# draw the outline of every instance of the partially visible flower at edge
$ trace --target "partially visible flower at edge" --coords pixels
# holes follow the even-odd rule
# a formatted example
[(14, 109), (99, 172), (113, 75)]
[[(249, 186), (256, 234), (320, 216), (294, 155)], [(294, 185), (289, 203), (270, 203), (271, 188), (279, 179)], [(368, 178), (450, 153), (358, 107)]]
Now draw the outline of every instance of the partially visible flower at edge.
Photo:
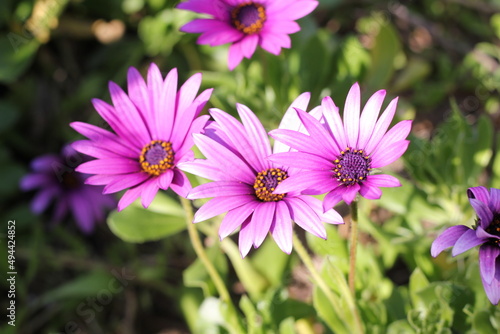
[(499, 303), (500, 299), (500, 194), (500, 190), (493, 188), (489, 190), (484, 187), (473, 187), (468, 189), (467, 194), (471, 205), (474, 209), (477, 215), (476, 225), (472, 228), (462, 225), (453, 226), (448, 228), (440, 234), (432, 244), (431, 249), (431, 256), (436, 257), (445, 249), (453, 246), (452, 252), (452, 256), (458, 255), (476, 246), (481, 245), (479, 249), (479, 262), (480, 274), (483, 286), (487, 296), (491, 303), (495, 305)]
[(323, 119), (323, 123), (300, 109), (295, 109), (309, 135), (284, 129), (270, 131), (271, 137), (299, 151), (274, 154), (270, 159), (275, 163), (303, 169), (301, 173), (293, 176), (282, 182), (274, 193), (285, 193), (307, 188), (310, 194), (329, 193), (324, 197), (323, 205), (325, 210), (332, 208), (343, 199), (349, 205), (359, 192), (366, 199), (379, 199), (382, 193), (379, 187), (395, 187), (401, 185), (398, 179), (392, 176), (383, 174), (373, 174), (374, 169), (388, 165), (398, 159), (407, 149), (409, 141), (405, 140), (411, 129), (412, 120), (405, 120), (398, 123), (388, 131), (387, 130), (395, 114), (398, 98), (393, 99), (378, 119), (379, 112), (386, 94), (385, 90), (378, 91), (371, 96), (360, 115), (360, 89), (357, 83), (351, 87), (346, 100), (342, 122), (338, 108), (330, 97), (324, 97), (321, 104)]
[(96, 222), (102, 222), (106, 216), (106, 212), (116, 206), (116, 201), (112, 195), (102, 195), (103, 187), (87, 185), (84, 182), (88, 175), (73, 171), (76, 166), (87, 158), (79, 154), (68, 145), (63, 148), (60, 154), (48, 154), (37, 157), (31, 163), (32, 172), (24, 176), (20, 182), (20, 188), (25, 191), (38, 190), (31, 203), (31, 210), (36, 214), (40, 214), (48, 209), (51, 203), (54, 202), (52, 220), (57, 223), (61, 221), (70, 212), (81, 231), (87, 234), (93, 232)]
[(229, 49), (228, 66), (232, 71), (244, 58), (251, 58), (258, 45), (272, 54), (279, 55), (282, 48), (291, 48), (291, 41), (288, 35), (300, 31), (300, 27), (295, 21), (313, 11), (319, 3), (314, 0), (299, 0), (295, 1), (279, 0), (257, 0), (253, 1), (243, 0), (189, 0), (179, 4), (176, 8), (188, 10), (199, 13), (211, 15), (213, 17), (196, 19), (184, 25), (180, 30), (189, 33), (202, 33), (197, 42), (199, 44), (207, 44), (213, 47), (228, 43), (232, 43)]
[(170, 188), (180, 196), (185, 197), (191, 188), (190, 182), (185, 174), (176, 167), (178, 163), (194, 159), (192, 133), (201, 133), (210, 116), (198, 116), (211, 95), (213, 89), (207, 89), (196, 97), (201, 83), (201, 74), (197, 73), (188, 79), (177, 92), (177, 72), (175, 68), (170, 71), (164, 81), (157, 65), (152, 63), (148, 71), (147, 84), (137, 70), (131, 66), (128, 72), (128, 95), (115, 83), (109, 82), (109, 90), (114, 107), (99, 99), (92, 99), (95, 109), (114, 131), (113, 133), (86, 123), (74, 122), (70, 125), (81, 134), (90, 139), (73, 142), (73, 148), (80, 152), (96, 158), (77, 167), (77, 171), (94, 175), (87, 179), (87, 183), (95, 185), (105, 185), (104, 193), (113, 193), (129, 188), (123, 195), (118, 204), (119, 211), (126, 207), (140, 196), (143, 207), (148, 207), (160, 188), (165, 190)]
[[(195, 143), (206, 158), (180, 164), (181, 169), (214, 181), (194, 188), (188, 195), (189, 199), (214, 197), (197, 211), (194, 219), (195, 223), (206, 220), (228, 211), (220, 226), (219, 233), (221, 241), (240, 226), (239, 237), (239, 247), (242, 257), (246, 257), (252, 246), (259, 248), (269, 231), (282, 251), (289, 254), (292, 249), (292, 221), (307, 231), (326, 240), (326, 231), (322, 221), (333, 224), (343, 224), (342, 217), (334, 210), (323, 213), (321, 201), (311, 196), (302, 195), (297, 191), (276, 195), (272, 193), (275, 187), (282, 181), (298, 172), (298, 170), (268, 161), (267, 157), (272, 153), (268, 135), (260, 122), (250, 109), (243, 105), (237, 103), (237, 109), (242, 123), (220, 109), (211, 109), (210, 113), (215, 121), (208, 126), (204, 135), (195, 135)], [(305, 109), (309, 101), (309, 93), (304, 93), (295, 100), (287, 113), (293, 111), (293, 107)], [(299, 124), (285, 116), (281, 126), (298, 128)], [(278, 143), (273, 150), (277, 152), (287, 151), (291, 148)]]

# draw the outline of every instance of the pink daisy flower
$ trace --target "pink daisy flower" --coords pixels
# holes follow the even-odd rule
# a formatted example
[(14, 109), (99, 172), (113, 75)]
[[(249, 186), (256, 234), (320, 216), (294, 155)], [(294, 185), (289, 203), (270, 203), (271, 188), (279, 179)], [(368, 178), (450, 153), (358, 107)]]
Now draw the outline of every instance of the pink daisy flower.
[(267, 51), (275, 55), (279, 55), (282, 48), (291, 48), (291, 41), (288, 35), (299, 31), (300, 27), (295, 21), (313, 11), (319, 3), (314, 0), (299, 0), (295, 1), (283, 0), (257, 0), (253, 1), (243, 0), (189, 0), (179, 4), (177, 8), (210, 15), (212, 18), (195, 19), (182, 27), (181, 31), (189, 33), (203, 33), (198, 39), (198, 44), (207, 44), (211, 46), (216, 46), (228, 43), (232, 43), (229, 49), (228, 65), (231, 71), (245, 58), (251, 58), (258, 44)]
[[(241, 226), (239, 233), (239, 247), (242, 257), (246, 257), (252, 246), (260, 247), (269, 231), (282, 251), (289, 254), (292, 249), (292, 221), (316, 236), (326, 239), (326, 231), (322, 222), (334, 224), (343, 224), (342, 218), (334, 209), (324, 213), (319, 199), (303, 195), (296, 191), (292, 191), (285, 194), (273, 194), (273, 190), (284, 180), (297, 174), (299, 170), (277, 163), (272, 163), (266, 159), (272, 152), (268, 136), (258, 118), (245, 105), (237, 104), (237, 110), (243, 123), (219, 109), (211, 109), (210, 113), (215, 120), (206, 130), (204, 135), (194, 135), (196, 145), (207, 158), (180, 164), (181, 169), (214, 181), (192, 189), (188, 196), (189, 199), (214, 197), (196, 212), (194, 219), (195, 223), (209, 219), (227, 211), (219, 230), (219, 235), (221, 240)], [(304, 93), (293, 102), (288, 113), (293, 112), (293, 107), (305, 109), (309, 101), (309, 93)], [(298, 129), (299, 123), (286, 116), (281, 127)], [(274, 148), (274, 152), (284, 152), (291, 149), (279, 142)]]
[(325, 210), (333, 207), (343, 199), (349, 205), (359, 192), (366, 199), (379, 199), (382, 193), (379, 187), (394, 187), (402, 185), (394, 176), (380, 174), (374, 175), (372, 171), (396, 161), (407, 149), (409, 142), (406, 138), (411, 130), (411, 120), (401, 121), (388, 131), (387, 130), (395, 114), (398, 98), (393, 99), (379, 119), (378, 117), (386, 92), (382, 90), (378, 91), (369, 99), (360, 116), (360, 89), (357, 83), (351, 87), (346, 100), (342, 122), (338, 109), (330, 97), (324, 97), (321, 106), (325, 122), (319, 121), (307, 113), (297, 108), (296, 110), (309, 135), (288, 130), (279, 129), (270, 132), (270, 136), (299, 151), (276, 154), (268, 158), (275, 163), (303, 169), (304, 171), (285, 180), (276, 188), (275, 193), (283, 193), (306, 189), (311, 193), (319, 194), (326, 193), (323, 204)]
[(108, 83), (113, 106), (99, 99), (92, 99), (94, 108), (116, 133), (110, 132), (89, 124), (80, 122), (70, 123), (74, 129), (89, 139), (75, 142), (73, 146), (77, 151), (96, 158), (77, 167), (77, 171), (93, 175), (85, 182), (95, 185), (105, 185), (104, 193), (113, 193), (129, 188), (118, 202), (118, 210), (122, 210), (140, 197), (144, 208), (149, 206), (159, 189), (171, 189), (184, 198), (192, 187), (184, 173), (177, 168), (177, 164), (195, 158), (191, 149), (193, 145), (192, 133), (201, 133), (210, 116), (198, 116), (211, 95), (212, 89), (205, 90), (196, 98), (201, 82), (201, 74), (194, 74), (177, 92), (177, 69), (170, 70), (164, 81), (158, 67), (151, 63), (146, 83), (136, 68), (131, 67), (128, 72), (128, 96), (115, 82)]

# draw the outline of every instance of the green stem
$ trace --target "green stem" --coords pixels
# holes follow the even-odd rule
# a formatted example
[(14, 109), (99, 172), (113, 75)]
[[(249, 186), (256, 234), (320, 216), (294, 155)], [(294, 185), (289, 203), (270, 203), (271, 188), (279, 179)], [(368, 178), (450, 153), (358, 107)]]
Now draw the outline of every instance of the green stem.
[(351, 219), (350, 232), (350, 266), (348, 279), (350, 291), (355, 298), (355, 284), (356, 262), (356, 258), (358, 235), (358, 213), (357, 202), (355, 199), (350, 206)]
[(183, 207), (186, 213), (186, 217), (187, 229), (194, 249), (196, 254), (203, 264), (207, 271), (210, 277), (214, 283), (217, 290), (222, 301), (231, 304), (232, 302), (228, 291), (222, 279), (217, 271), (208, 257), (206, 252), (201, 241), (197, 230), (193, 221), (193, 212), (190, 201), (184, 198), (179, 196)]
[(306, 267), (310, 273), (313, 279), (318, 286), (322, 291), (327, 298), (337, 314), (342, 314), (342, 310), (339, 303), (336, 298), (332, 291), (327, 284), (323, 279), (320, 274), (315, 267), (310, 256), (298, 237), (294, 231), (293, 236), (293, 245), (295, 250), (299, 256), (301, 260)]

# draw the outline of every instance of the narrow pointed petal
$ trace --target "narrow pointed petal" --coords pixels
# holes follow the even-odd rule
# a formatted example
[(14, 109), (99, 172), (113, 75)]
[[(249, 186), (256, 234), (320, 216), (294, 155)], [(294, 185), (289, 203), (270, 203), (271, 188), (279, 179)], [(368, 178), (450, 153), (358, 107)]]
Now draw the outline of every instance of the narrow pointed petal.
[(334, 166), (332, 162), (320, 156), (307, 153), (299, 152), (284, 152), (271, 155), (268, 159), (274, 163), (274, 164), (308, 170), (331, 171)]
[(359, 184), (354, 184), (354, 185), (347, 187), (345, 187), (346, 189), (343, 195), (343, 199), (347, 205), (350, 205), (352, 201), (354, 201), (360, 189), (360, 188)]
[(175, 68), (168, 73), (162, 86), (161, 95), (156, 99), (159, 99), (159, 109), (156, 110), (157, 122), (157, 132), (161, 137), (159, 139), (173, 141), (171, 140), (172, 130), (174, 125), (176, 113), (176, 106), (177, 90), (178, 78), (177, 69)]
[(239, 239), (238, 241), (240, 253), (242, 258), (246, 257), (250, 250), (253, 242), (253, 231), (250, 225), (250, 221), (251, 217), (249, 217), (243, 223), (239, 233)]
[(342, 121), (339, 112), (339, 108), (336, 106), (331, 98), (327, 96), (328, 97), (323, 98), (321, 104), (321, 108), (323, 116), (328, 124), (331, 132), (334, 136), (335, 141), (339, 150), (345, 150), (348, 146), (347, 139)]
[(377, 122), (374, 129), (372, 134), (365, 148), (366, 151), (370, 153), (377, 147), (380, 141), (386, 132), (395, 114), (397, 106), (398, 99), (397, 97), (392, 100), (386, 108)]
[(270, 228), (271, 235), (281, 250), (287, 254), (290, 254), (292, 250), (292, 241), (293, 227), (288, 207), (284, 201), (276, 202), (276, 207), (275, 218), (273, 223)]
[(197, 159), (193, 161), (179, 163), (177, 166), (179, 169), (189, 173), (194, 174), (207, 179), (217, 181), (228, 181), (232, 180), (234, 181), (238, 181), (238, 179), (233, 177), (226, 172), (218, 168), (208, 161), (200, 159)]
[(496, 279), (496, 278), (492, 280), (491, 284), (489, 284), (485, 281), (483, 277), (482, 276), (482, 281), (485, 292), (489, 300), (493, 305), (497, 305), (499, 303), (500, 299), (500, 281)]
[(378, 168), (383, 167), (390, 164), (400, 158), (408, 148), (410, 142), (407, 140), (402, 140), (404, 141), (397, 142), (387, 147), (377, 155), (372, 157), (372, 161), (371, 166), (373, 168)]
[(273, 222), (276, 208), (276, 202), (263, 202), (256, 206), (255, 210), (252, 216), (251, 224), (253, 229), (254, 238), (253, 243), (254, 247), (257, 248), (261, 245), (268, 233)]
[(309, 114), (305, 112), (300, 110), (296, 110), (299, 117), (303, 123), (307, 130), (310, 135), (316, 137), (318, 142), (325, 152), (323, 155), (331, 156), (335, 156), (339, 153), (336, 144), (331, 136), (328, 132), (319, 121)]
[(479, 254), (479, 263), (481, 276), (484, 281), (489, 285), (491, 284), (495, 276), (496, 268), (496, 260), (500, 252), (500, 247), (497, 245), (485, 244), (480, 247)]
[(139, 185), (126, 191), (119, 201), (117, 211), (121, 211), (132, 203), (137, 199), (140, 197), (142, 190), (142, 185)]
[(259, 38), (259, 36), (254, 34), (255, 35), (249, 35), (241, 40), (242, 45), (241, 46), (242, 51), (245, 58), (251, 58), (255, 51), (258, 44)]
[(241, 226), (246, 219), (253, 213), (257, 205), (257, 202), (249, 202), (239, 207), (231, 210), (230, 210), (223, 219), (219, 228), (219, 237), (221, 241), (228, 236), (240, 226)]
[(360, 116), (360, 101), (361, 97), (359, 84), (355, 83), (350, 89), (346, 99), (344, 110), (343, 120), (345, 132), (347, 137), (347, 144), (352, 148), (358, 147), (358, 143)]
[(462, 234), (456, 242), (452, 250), (452, 256), (455, 256), (460, 254), (474, 247), (486, 242), (488, 240), (486, 239), (478, 238), (475, 231), (471, 229), (469, 229)]
[(208, 137), (203, 135), (198, 135), (194, 134), (194, 140), (196, 145), (203, 154), (210, 160), (220, 166), (221, 169), (241, 181), (249, 184), (253, 184), (255, 180), (255, 172), (237, 156), (226, 148)]
[(386, 95), (386, 90), (381, 90), (374, 93), (370, 98), (365, 105), (363, 109), (360, 120), (360, 127), (358, 143), (357, 148), (364, 149), (368, 142), (372, 134), (383, 102)]
[(149, 98), (147, 86), (142, 76), (136, 68), (130, 67), (127, 74), (128, 92), (131, 100), (136, 107), (139, 111), (141, 115), (143, 120), (146, 124), (149, 130), (155, 125), (151, 123), (154, 121), (154, 115), (150, 100)]
[(326, 211), (333, 208), (335, 206), (341, 201), (346, 190), (346, 187), (342, 186), (338, 186), (327, 194), (323, 200), (323, 211), (327, 212)]
[(193, 102), (200, 87), (202, 79), (202, 73), (197, 73), (193, 75), (180, 87), (176, 102), (178, 115), (181, 115)]
[(135, 173), (126, 175), (120, 175), (112, 181), (109, 181), (104, 189), (103, 193), (106, 194), (114, 193), (128, 188), (133, 187), (141, 183), (150, 178), (150, 176), (146, 173)]
[(239, 182), (227, 181), (218, 181), (214, 182), (210, 182), (199, 186), (192, 189), (188, 196), (190, 200), (210, 197), (223, 196), (228, 196), (248, 194), (254, 194), (255, 192), (253, 188), (250, 185)]
[(251, 195), (237, 195), (229, 197), (217, 197), (212, 199), (203, 205), (195, 214), (194, 218), (194, 222), (197, 223), (214, 217), (225, 212), (241, 206), (249, 202), (253, 202), (255, 199), (255, 197)]
[(326, 230), (319, 218), (319, 217), (305, 202), (298, 198), (285, 198), (285, 202), (287, 203), (291, 217), (295, 222), (295, 223), (301, 227), (305, 230), (321, 238), (326, 239)]
[(159, 189), (158, 182), (156, 178), (151, 178), (143, 183), (141, 186), (141, 204), (142, 204), (144, 208), (148, 208), (151, 203), (156, 195)]
[(300, 196), (300, 199), (312, 208), (320, 218), (321, 221), (326, 223), (333, 224), (344, 224), (342, 216), (336, 211), (332, 209), (328, 210), (325, 213), (323, 209), (322, 202), (318, 199), (311, 196)]
[(174, 171), (170, 169), (167, 170), (157, 178), (157, 182), (158, 186), (159, 187), (164, 190), (167, 190), (170, 186), (174, 177)]
[(267, 133), (259, 120), (251, 110), (247, 107), (241, 104), (237, 104), (236, 107), (239, 115), (245, 128), (247, 135), (247, 137), (251, 139), (250, 143), (253, 147), (262, 166), (269, 169), (270, 165), (266, 158), (272, 153), (270, 143), (268, 138)]
[(122, 158), (112, 158), (108, 159), (99, 159), (86, 162), (78, 166), (75, 170), (82, 173), (93, 174), (124, 174), (128, 173), (141, 172), (141, 168), (138, 162), (130, 159)]
[(401, 185), (400, 181), (395, 177), (390, 175), (384, 174), (379, 174), (375, 175), (371, 175), (367, 176), (367, 180), (371, 185), (379, 187), (400, 187)]
[(270, 136), (275, 139), (275, 143), (279, 142), (286, 146), (298, 151), (320, 155), (324, 155), (324, 150), (322, 150), (322, 146), (316, 141), (316, 139), (308, 135), (293, 130), (280, 129), (276, 130), (269, 131)]
[(403, 141), (408, 135), (410, 133), (412, 122), (411, 120), (405, 120), (398, 123), (388, 131), (380, 141), (376, 149), (371, 153), (374, 156), (378, 156), (379, 152), (383, 152), (387, 147), (389, 147), (395, 143)]
[(236, 42), (231, 45), (229, 49), (228, 60), (228, 66), (230, 70), (232, 70), (238, 66), (241, 62), (243, 59), (243, 53), (241, 49), (241, 42)]
[(234, 147), (256, 171), (261, 171), (265, 169), (267, 165), (262, 165), (262, 159), (259, 158), (259, 151), (256, 151), (254, 147), (250, 142), (248, 136), (244, 127), (241, 123), (237, 121), (234, 117), (223, 111), (218, 109), (213, 108), (210, 109), (210, 113), (220, 127), (223, 133), (228, 136), (229, 140)]
[(438, 256), (444, 249), (454, 246), (457, 241), (466, 231), (471, 230), (467, 226), (461, 225), (457, 225), (448, 228), (444, 231), (436, 238), (432, 244), (431, 249), (431, 255), (434, 257)]
[(374, 200), (379, 199), (382, 195), (382, 190), (378, 187), (370, 183), (370, 181), (365, 181), (361, 186), (359, 191), (361, 195), (362, 196), (367, 199)]
[[(148, 70), (147, 79), (147, 84), (150, 102), (150, 107), (152, 108), (154, 116), (155, 116), (153, 122), (155, 123), (159, 120), (157, 114), (164, 108), (161, 104), (159, 97), (161, 96), (163, 88), (163, 81), (161, 73), (157, 65), (152, 62)], [(157, 124), (153, 124), (152, 123), (151, 134), (151, 138), (157, 139), (168, 140), (167, 138), (162, 138), (162, 134)]]

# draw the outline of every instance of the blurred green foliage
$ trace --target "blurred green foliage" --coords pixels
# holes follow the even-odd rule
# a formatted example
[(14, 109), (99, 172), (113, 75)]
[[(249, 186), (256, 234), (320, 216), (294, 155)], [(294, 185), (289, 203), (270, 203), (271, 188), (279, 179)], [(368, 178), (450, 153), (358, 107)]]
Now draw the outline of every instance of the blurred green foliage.
[[(292, 35), (292, 48), (275, 57), (260, 50), (230, 73), (227, 69), (227, 45), (213, 48), (196, 45), (196, 36), (179, 32), (180, 27), (198, 15), (175, 9), (176, 0), (5, 0), (0, 2), (0, 213), (3, 222), (16, 219), (16, 263), (19, 273), (16, 287), (17, 327), (1, 324), (0, 333), (146, 333), (173, 332), (231, 333), (236, 318), (250, 333), (349, 333), (353, 305), (358, 306), (367, 333), (494, 333), (500, 332), (500, 311), (486, 300), (478, 272), (477, 255), (472, 251), (454, 258), (447, 252), (434, 259), (429, 256), (430, 242), (447, 226), (473, 223), (474, 213), (467, 201), (466, 188), (479, 185), (500, 187), (500, 140), (497, 136), (500, 116), (500, 3), (494, 0), (468, 1), (393, 1), (359, 2), (322, 0), (314, 13), (300, 20), (301, 31)], [(203, 88), (216, 88), (208, 105), (234, 114), (236, 101), (252, 108), (269, 131), (277, 126), (289, 104), (303, 91), (312, 92), (311, 107), (329, 94), (341, 110), (349, 87), (359, 81), (365, 101), (375, 90), (386, 89), (390, 98), (400, 96), (397, 119), (415, 119), (409, 148), (402, 162), (389, 171), (400, 178), (404, 187), (385, 189), (380, 201), (361, 201), (359, 259), (355, 298), (341, 300), (342, 311), (335, 310), (311, 279), (295, 255), (282, 254), (270, 237), (245, 260), (240, 257), (235, 241), (231, 237), (219, 243), (217, 232), (220, 217), (199, 226), (210, 257), (231, 292), (238, 310), (229, 309), (216, 298), (213, 283), (195, 256), (184, 228), (184, 213), (171, 192), (160, 194), (148, 211), (136, 203), (122, 212), (111, 212), (107, 224), (101, 224), (92, 236), (81, 235), (71, 218), (56, 227), (47, 215), (35, 216), (28, 210), (33, 194), (19, 192), (19, 180), (29, 169), (29, 162), (38, 155), (58, 151), (65, 143), (80, 138), (67, 124), (75, 119), (107, 127), (91, 106), (90, 98), (109, 100), (107, 81), (113, 81), (124, 87), (128, 66), (135, 66), (144, 74), (149, 62), (156, 62), (164, 73), (176, 66), (182, 82), (195, 71), (203, 73)], [(327, 225), (328, 241), (308, 235), (304, 239), (323, 277), (336, 296), (345, 296), (348, 255), (345, 229)], [(4, 237), (0, 239), (0, 258), (7, 259)], [(0, 272), (7, 273), (7, 261), (1, 260)], [(2, 279), (2, 297), (7, 294), (6, 281)], [(2, 298), (1, 306), (5, 309), (7, 298)], [(192, 178), (195, 185), (205, 181)]]

